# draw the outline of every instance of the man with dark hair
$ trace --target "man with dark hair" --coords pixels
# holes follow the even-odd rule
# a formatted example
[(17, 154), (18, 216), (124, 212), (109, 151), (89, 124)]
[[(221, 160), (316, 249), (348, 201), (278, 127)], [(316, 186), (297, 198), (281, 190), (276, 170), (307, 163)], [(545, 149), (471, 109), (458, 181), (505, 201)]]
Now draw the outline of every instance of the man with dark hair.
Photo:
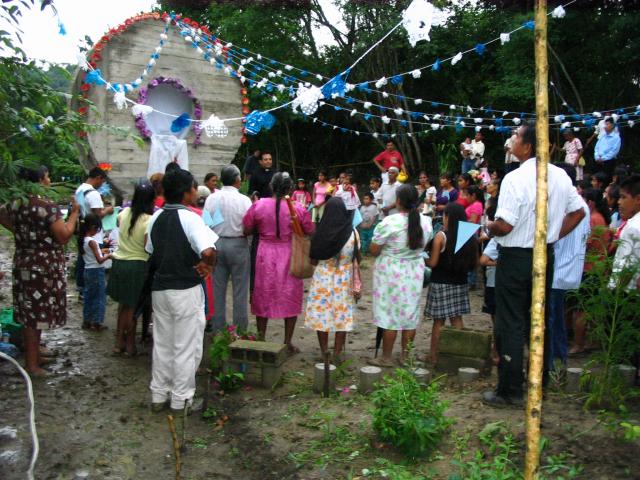
[[(535, 123), (526, 123), (519, 128), (511, 151), (521, 162), (520, 168), (508, 173), (503, 180), (494, 221), (487, 224), (488, 235), (495, 236), (500, 248), (496, 271), (496, 314), (495, 337), (497, 351), (500, 356), (498, 368), (498, 385), (496, 391), (484, 392), (483, 401), (492, 406), (522, 405), (523, 394), (523, 349), (530, 323), (533, 253), (535, 226), (536, 181), (537, 161), (535, 157), (536, 143)], [(546, 290), (548, 299), (553, 277), (554, 253), (553, 244), (573, 230), (585, 216), (581, 199), (567, 174), (556, 166), (548, 164), (548, 210)]]
[(190, 172), (180, 169), (167, 172), (162, 181), (166, 202), (163, 208), (155, 213), (148, 224), (146, 250), (150, 255), (150, 269), (153, 273), (151, 290), (154, 322), (151, 392), (153, 411), (162, 411), (169, 400), (172, 411), (180, 411), (188, 406), (192, 411), (199, 407), (192, 403), (196, 388), (195, 375), (202, 356), (204, 330), (205, 326), (204, 295), (202, 280), (212, 274), (216, 257), (215, 244), (219, 237), (204, 222), (202, 218), (188, 208), (197, 200), (196, 182)]
[(387, 182), (388, 178), (387, 173), (390, 167), (396, 167), (401, 172), (406, 173), (404, 162), (402, 155), (397, 149), (395, 144), (392, 140), (386, 141), (385, 149), (373, 158), (373, 162), (380, 171), (382, 176), (383, 184)]
[(261, 156), (258, 167), (252, 172), (251, 178), (249, 184), (249, 191), (251, 195), (256, 191), (259, 198), (266, 198), (271, 197), (272, 193), (270, 187), (270, 183), (275, 171), (272, 167), (273, 161), (271, 153), (266, 151), (261, 153)]
[(261, 158), (261, 152), (259, 149), (255, 149), (253, 153), (246, 158), (245, 163), (243, 167), (243, 172), (247, 181), (250, 181), (251, 177), (253, 173), (259, 166), (259, 162)]
[(246, 331), (248, 326), (248, 314), (247, 303), (250, 278), (250, 253), (247, 238), (244, 234), (242, 219), (251, 206), (251, 200), (238, 191), (241, 184), (241, 172), (235, 165), (227, 165), (221, 169), (222, 188), (214, 195), (210, 195), (204, 205), (204, 209), (208, 211), (212, 217), (221, 216), (225, 221), (213, 227), (214, 232), (220, 237), (216, 244), (217, 252), (217, 263), (214, 275), (214, 299), (215, 309), (213, 319), (213, 329), (216, 333), (226, 327), (226, 296), (228, 281), (231, 276), (233, 291), (233, 324), (237, 326), (239, 330)]
[(205, 175), (204, 180), (204, 185), (208, 188), (212, 195), (216, 191), (218, 184), (218, 176), (215, 172), (210, 172)]
[(620, 135), (615, 130), (615, 124), (612, 118), (610, 117), (605, 119), (604, 127), (605, 133), (598, 140), (595, 147), (594, 156), (596, 163), (601, 170), (607, 174), (610, 179), (612, 177), (615, 166), (615, 162), (621, 147), (621, 142)]
[[(98, 190), (106, 181), (107, 177), (106, 173), (99, 167), (94, 167), (88, 172), (87, 179), (75, 191), (75, 199), (80, 207), (80, 218), (82, 219), (91, 212), (101, 218), (114, 212), (113, 206), (105, 207), (101, 195)], [(81, 251), (77, 258), (75, 275), (77, 288), (81, 293), (84, 286), (84, 261)], [(104, 242), (102, 229), (95, 236), (97, 242), (102, 246)]]

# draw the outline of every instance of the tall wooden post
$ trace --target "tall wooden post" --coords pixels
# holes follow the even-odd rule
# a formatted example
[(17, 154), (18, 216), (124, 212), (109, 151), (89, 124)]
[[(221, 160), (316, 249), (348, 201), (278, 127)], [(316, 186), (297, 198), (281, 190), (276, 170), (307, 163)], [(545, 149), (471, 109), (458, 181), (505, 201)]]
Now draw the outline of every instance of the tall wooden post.
[(535, 72), (537, 160), (536, 226), (533, 257), (533, 276), (528, 386), (528, 394), (526, 410), (526, 441), (525, 480), (535, 480), (538, 476), (540, 457), (540, 425), (542, 405), (542, 383), (544, 352), (545, 290), (547, 258), (547, 209), (548, 190), (547, 175), (549, 156), (548, 93), (547, 26), (547, 0), (537, 0), (535, 14)]

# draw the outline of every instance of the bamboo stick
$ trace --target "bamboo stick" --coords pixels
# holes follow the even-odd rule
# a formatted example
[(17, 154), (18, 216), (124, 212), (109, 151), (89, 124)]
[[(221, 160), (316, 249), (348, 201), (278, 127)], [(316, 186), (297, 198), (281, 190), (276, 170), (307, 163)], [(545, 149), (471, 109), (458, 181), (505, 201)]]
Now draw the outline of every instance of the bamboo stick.
[(535, 72), (537, 159), (536, 227), (534, 240), (530, 346), (529, 351), (528, 395), (526, 409), (526, 439), (525, 480), (537, 480), (540, 460), (540, 426), (542, 403), (542, 378), (544, 354), (544, 334), (545, 294), (547, 255), (547, 245), (548, 189), (547, 176), (549, 156), (548, 109), (548, 70), (547, 47), (547, 0), (537, 0), (535, 12), (534, 48), (535, 52)]
[(168, 414), (167, 417), (172, 438), (173, 446), (175, 457), (175, 480), (181, 480), (181, 468), (182, 464), (181, 459), (180, 448), (176, 429), (173, 416)]

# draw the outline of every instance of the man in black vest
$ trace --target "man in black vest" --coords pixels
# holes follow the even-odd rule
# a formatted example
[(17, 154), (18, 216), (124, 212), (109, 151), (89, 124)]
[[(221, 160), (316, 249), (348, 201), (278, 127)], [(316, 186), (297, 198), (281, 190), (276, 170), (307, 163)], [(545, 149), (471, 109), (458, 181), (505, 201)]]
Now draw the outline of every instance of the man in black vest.
[(151, 254), (150, 268), (153, 273), (152, 296), (154, 331), (151, 390), (153, 411), (161, 411), (169, 400), (172, 410), (180, 411), (184, 408), (197, 409), (193, 402), (196, 384), (195, 375), (202, 356), (205, 323), (203, 279), (212, 274), (216, 258), (215, 243), (219, 237), (204, 222), (202, 218), (187, 208), (197, 200), (196, 182), (189, 171), (177, 169), (166, 173), (162, 182), (166, 202), (163, 209), (154, 214), (148, 226), (146, 250)]

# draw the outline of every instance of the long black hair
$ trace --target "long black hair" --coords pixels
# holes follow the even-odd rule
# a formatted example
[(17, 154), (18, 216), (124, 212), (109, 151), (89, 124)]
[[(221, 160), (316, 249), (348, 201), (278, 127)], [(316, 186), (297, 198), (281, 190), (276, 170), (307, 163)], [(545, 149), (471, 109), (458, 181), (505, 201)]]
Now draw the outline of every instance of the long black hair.
[(18, 178), (34, 183), (39, 183), (44, 179), (48, 172), (47, 167), (43, 166), (37, 166), (32, 168), (26, 167), (20, 167), (18, 174)]
[(408, 245), (411, 250), (415, 250), (423, 247), (424, 233), (421, 226), (420, 215), (417, 210), (418, 202), (418, 193), (415, 187), (409, 184), (402, 184), (396, 191), (396, 200), (403, 209), (408, 212)]
[(102, 225), (100, 217), (94, 213), (88, 213), (83, 219), (80, 223), (78, 233), (78, 247), (80, 252), (83, 252), (84, 244), (84, 239), (88, 231), (93, 227), (97, 227), (98, 231), (102, 230)]
[(279, 217), (281, 200), (287, 195), (290, 194), (293, 187), (293, 181), (287, 172), (279, 172), (274, 174), (271, 180), (270, 185), (272, 191), (276, 201), (275, 204), (275, 217), (277, 238), (280, 238), (280, 224)]
[(130, 235), (138, 219), (142, 214), (146, 214), (150, 215), (153, 214), (154, 206), (154, 202), (156, 195), (153, 185), (149, 181), (144, 181), (137, 184), (135, 188), (131, 206), (131, 214), (130, 225), (128, 231)]
[(477, 263), (478, 255), (478, 243), (476, 237), (472, 236), (462, 247), (457, 253), (454, 253), (457, 241), (459, 222), (468, 220), (464, 209), (459, 203), (451, 202), (445, 206), (444, 214), (447, 218), (447, 228), (446, 232), (447, 239), (445, 249), (442, 256), (446, 264), (446, 268), (451, 271), (458, 274), (468, 272), (474, 269)]
[(595, 209), (602, 215), (607, 225), (609, 225), (611, 221), (611, 212), (605, 199), (604, 198), (602, 190), (594, 188), (590, 188), (583, 192), (583, 198), (587, 201), (593, 201), (595, 205)]
[(484, 193), (478, 186), (474, 185), (470, 185), (468, 188), (468, 196), (472, 199), (471, 204), (475, 201), (480, 201), (478, 202), (484, 203)]

